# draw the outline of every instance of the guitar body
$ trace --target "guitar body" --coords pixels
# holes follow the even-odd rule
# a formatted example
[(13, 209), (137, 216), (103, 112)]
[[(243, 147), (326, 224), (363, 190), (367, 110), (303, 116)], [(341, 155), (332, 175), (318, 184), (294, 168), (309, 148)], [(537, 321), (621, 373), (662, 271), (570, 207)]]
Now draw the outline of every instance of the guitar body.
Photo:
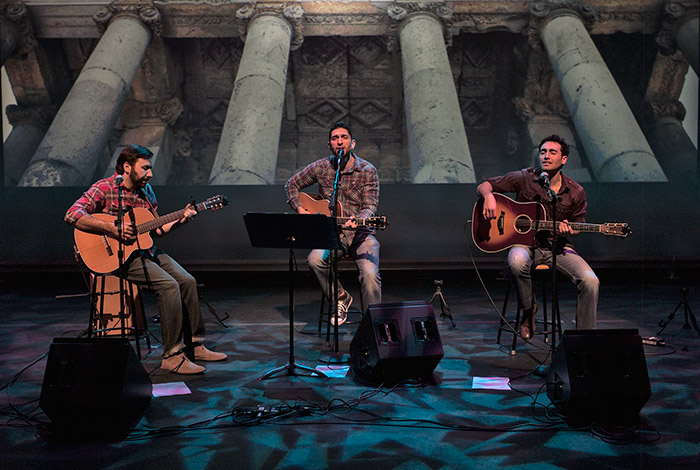
[[(116, 239), (104, 235), (81, 231), (76, 229), (74, 233), (75, 243), (81, 258), (87, 267), (92, 271), (99, 274), (104, 274), (112, 272), (119, 268), (118, 250), (120, 245)], [(149, 249), (154, 245), (149, 232), (139, 234), (132, 244), (124, 245), (124, 258), (125, 262), (136, 250)], [(130, 214), (125, 214), (125, 223), (133, 223), (137, 225), (154, 219), (153, 215), (147, 208), (133, 208), (134, 221), (131, 220)], [(97, 212), (93, 217), (113, 223), (116, 221), (116, 216)]]
[[(311, 195), (306, 193), (300, 192), (299, 197), (301, 205), (312, 214), (323, 214), (330, 218), (330, 206), (329, 208), (330, 201), (318, 195)], [(336, 205), (336, 217), (342, 217), (342, 204), (338, 201)]]
[(535, 246), (536, 225), (538, 221), (546, 220), (546, 213), (543, 205), (537, 202), (527, 202), (523, 203), (515, 201), (499, 193), (493, 193), (497, 204), (497, 215), (495, 219), (487, 220), (482, 216), (484, 199), (481, 199), (475, 204), (472, 217), (472, 237), (475, 244), (484, 252), (492, 253), (504, 250), (518, 244), (529, 246)]

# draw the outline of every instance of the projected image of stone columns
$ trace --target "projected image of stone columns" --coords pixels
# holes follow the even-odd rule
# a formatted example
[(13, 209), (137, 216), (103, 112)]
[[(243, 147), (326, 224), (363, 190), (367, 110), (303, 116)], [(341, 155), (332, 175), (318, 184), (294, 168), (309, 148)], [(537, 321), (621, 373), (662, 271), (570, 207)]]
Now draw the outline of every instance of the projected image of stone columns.
[(31, 160), (20, 181), (19, 186), (56, 186), (85, 185), (91, 181), (129, 89), (143, 58), (151, 38), (151, 30), (133, 16), (119, 16), (111, 22), (89, 58)]

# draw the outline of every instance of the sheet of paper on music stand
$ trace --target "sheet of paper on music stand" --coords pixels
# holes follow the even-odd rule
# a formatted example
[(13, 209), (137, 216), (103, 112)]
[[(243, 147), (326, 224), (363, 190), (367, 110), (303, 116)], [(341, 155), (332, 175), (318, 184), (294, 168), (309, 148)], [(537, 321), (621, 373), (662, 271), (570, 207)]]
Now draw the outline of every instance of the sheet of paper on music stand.
[(190, 394), (192, 392), (184, 382), (173, 382), (171, 383), (153, 384), (152, 389), (152, 396), (155, 397), (182, 395)]
[(315, 369), (323, 373), (330, 378), (342, 378), (346, 376), (350, 368), (350, 366), (333, 365), (329, 366), (323, 365), (318, 365)]
[(473, 382), (472, 389), (500, 390), (510, 390), (509, 383), (509, 378), (505, 377), (473, 377)]

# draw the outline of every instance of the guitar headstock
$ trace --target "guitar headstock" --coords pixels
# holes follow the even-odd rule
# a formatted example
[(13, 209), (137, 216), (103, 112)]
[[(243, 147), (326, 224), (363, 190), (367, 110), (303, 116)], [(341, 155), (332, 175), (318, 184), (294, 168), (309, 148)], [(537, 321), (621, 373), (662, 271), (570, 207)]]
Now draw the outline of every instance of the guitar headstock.
[(366, 218), (360, 220), (358, 224), (359, 225), (373, 227), (379, 230), (384, 230), (389, 223), (388, 222), (386, 216), (374, 216)]
[(213, 211), (221, 209), (225, 206), (229, 204), (229, 200), (225, 196), (221, 195), (217, 195), (209, 198), (202, 203), (204, 209)]
[(629, 228), (629, 224), (625, 223), (606, 223), (601, 225), (601, 233), (608, 235), (612, 235), (616, 236), (625, 237), (630, 233), (631, 233), (631, 229)]

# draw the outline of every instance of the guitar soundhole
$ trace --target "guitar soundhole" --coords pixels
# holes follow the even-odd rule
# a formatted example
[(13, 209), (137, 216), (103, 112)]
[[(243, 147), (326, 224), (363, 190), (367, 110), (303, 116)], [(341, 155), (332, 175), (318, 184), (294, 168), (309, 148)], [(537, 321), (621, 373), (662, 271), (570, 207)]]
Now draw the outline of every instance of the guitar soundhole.
[(514, 219), (514, 227), (517, 232), (521, 234), (527, 233), (531, 230), (532, 226), (532, 219), (526, 215), (520, 215)]

